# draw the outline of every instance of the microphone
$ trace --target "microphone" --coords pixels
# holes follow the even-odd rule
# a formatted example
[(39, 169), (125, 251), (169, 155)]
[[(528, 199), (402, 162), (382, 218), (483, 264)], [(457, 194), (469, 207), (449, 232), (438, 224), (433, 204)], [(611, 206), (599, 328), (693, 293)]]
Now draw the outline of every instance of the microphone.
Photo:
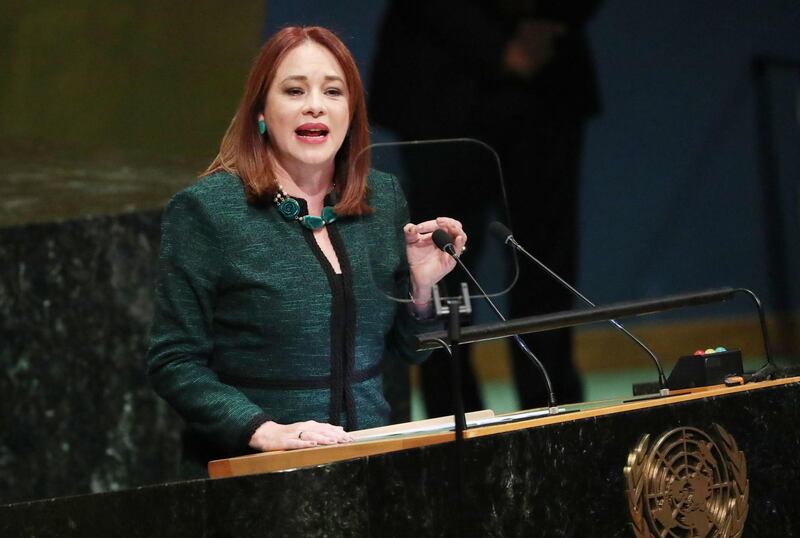
[(435, 245), (441, 250), (449, 254), (454, 258), (459, 259), (456, 255), (455, 250), (452, 239), (447, 232), (439, 228), (437, 228), (432, 234), (432, 239)]
[[(478, 289), (483, 297), (488, 303), (498, 317), (503, 321), (507, 321), (506, 317), (503, 315), (466, 266), (456, 254), (452, 239), (443, 229), (437, 229), (432, 234), (432, 240), (436, 246), (453, 257), (472, 282)], [(531, 361), (535, 364), (542, 374), (544, 378), (548, 394), (548, 413), (552, 415), (559, 412), (556, 401), (550, 378), (544, 366), (528, 347), (519, 335), (514, 335), (513, 339), (520, 348)]]
[[(596, 307), (596, 305), (525, 249), (515, 240), (512, 233), (508, 227), (498, 221), (494, 221), (489, 226), (490, 233), (505, 244), (510, 246), (523, 254), (590, 307)], [(669, 390), (667, 386), (666, 378), (660, 362), (655, 353), (651, 350), (639, 339), (622, 326), (623, 325), (614, 319), (610, 319), (609, 323), (625, 334), (650, 356), (658, 371), (660, 388), (659, 393), (663, 396), (669, 395)]]

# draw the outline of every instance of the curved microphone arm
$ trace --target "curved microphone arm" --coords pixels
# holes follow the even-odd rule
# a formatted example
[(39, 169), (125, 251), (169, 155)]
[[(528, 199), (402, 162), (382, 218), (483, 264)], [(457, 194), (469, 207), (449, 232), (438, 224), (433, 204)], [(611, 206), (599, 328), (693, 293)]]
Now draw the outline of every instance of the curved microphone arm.
[[(619, 330), (625, 334), (630, 338), (643, 350), (647, 353), (652, 360), (658, 371), (659, 383), (659, 387), (661, 391), (668, 391), (666, 377), (664, 371), (660, 362), (653, 351), (643, 343), (640, 339), (630, 332), (617, 321), (613, 318), (608, 321)], [(590, 305), (594, 307), (596, 305), (592, 304)]]
[[(513, 338), (523, 351), (531, 360), (539, 370), (544, 378), (548, 394), (548, 407), (551, 411), (557, 409), (556, 399), (550, 378), (544, 366), (539, 359), (528, 347), (522, 338), (518, 335), (513, 335)], [(505, 317), (486, 293), (477, 280), (458, 256), (453, 256), (462, 269), (479, 290), (495, 313), (502, 321), (507, 321)]]
[(769, 376), (775, 368), (775, 366), (772, 360), (768, 339), (767, 327), (765, 317), (764, 310), (761, 301), (754, 292), (746, 288), (734, 288), (734, 292), (742, 293), (750, 297), (754, 302), (758, 312), (762, 335), (763, 345), (769, 371), (765, 373)]
[(439, 338), (435, 338), (431, 340), (440, 343), (442, 347), (450, 356), (452, 359), (453, 353), (453, 352), (450, 345), (443, 339)]
[[(516, 241), (513, 236), (509, 234), (505, 239), (505, 243), (510, 245), (524, 254), (538, 266), (583, 301), (587, 305), (594, 308), (597, 305), (590, 300), (548, 267), (529, 252)], [(626, 329), (616, 319), (608, 319), (611, 324), (630, 338), (644, 351), (649, 355), (658, 372), (658, 380), (661, 393), (668, 392), (666, 377), (662, 366), (655, 353), (638, 338)]]

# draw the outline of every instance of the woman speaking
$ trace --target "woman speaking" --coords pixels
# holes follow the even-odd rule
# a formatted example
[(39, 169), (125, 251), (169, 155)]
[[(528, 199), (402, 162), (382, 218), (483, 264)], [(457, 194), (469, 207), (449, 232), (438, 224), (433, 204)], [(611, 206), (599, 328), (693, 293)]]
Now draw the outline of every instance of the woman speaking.
[[(387, 424), (389, 407), (383, 395), (380, 363), (384, 354), (418, 362), (426, 357), (407, 347), (406, 336), (425, 328), (432, 314), (429, 299), (432, 286), (455, 266), (455, 260), (432, 244), (431, 233), (439, 227), (453, 236), (456, 252), (462, 251), (467, 240), (459, 222), (449, 218), (409, 224), (406, 202), (395, 178), (369, 168), (369, 138), (363, 87), (353, 57), (336, 35), (321, 27), (285, 27), (264, 44), (251, 69), (242, 98), (217, 155), (198, 182), (174, 196), (164, 211), (155, 314), (147, 360), (148, 373), (156, 391), (185, 419), (184, 456), (188, 473), (212, 459), (261, 451), (302, 448), (349, 442), (349, 431)], [(412, 299), (403, 305), (387, 300), (378, 290), (389, 288)]]

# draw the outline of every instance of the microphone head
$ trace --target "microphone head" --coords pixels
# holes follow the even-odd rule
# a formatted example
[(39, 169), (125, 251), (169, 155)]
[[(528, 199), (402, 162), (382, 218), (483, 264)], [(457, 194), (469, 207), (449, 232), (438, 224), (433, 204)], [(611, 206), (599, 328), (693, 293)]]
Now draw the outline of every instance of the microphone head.
[(499, 221), (494, 221), (489, 225), (488, 229), (491, 234), (504, 243), (507, 243), (509, 239), (513, 237), (511, 230)]
[(452, 254), (454, 253), (450, 251), (454, 251), (453, 241), (447, 232), (441, 229), (436, 229), (432, 234), (432, 239), (435, 245), (440, 249), (448, 253)]

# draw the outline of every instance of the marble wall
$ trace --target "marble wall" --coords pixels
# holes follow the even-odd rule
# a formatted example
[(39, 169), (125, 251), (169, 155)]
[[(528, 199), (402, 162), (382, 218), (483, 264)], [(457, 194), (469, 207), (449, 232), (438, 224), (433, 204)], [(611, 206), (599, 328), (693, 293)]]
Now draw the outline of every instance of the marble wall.
[(180, 420), (150, 389), (143, 369), (146, 340), (153, 309), (152, 293), (159, 236), (160, 210), (0, 229), (0, 395), (0, 503), (45, 497), (114, 490), (169, 479), (177, 474)]
[(160, 210), (168, 197), (197, 177), (214, 155), (236, 105), (251, 61), (261, 44), (266, 2), (250, 0), (224, 6), (212, 0), (197, 0), (188, 11), (185, 6), (127, 1), (108, 3), (79, 0), (71, 2), (4, 2), (0, 27), (0, 254), (0, 503), (44, 497), (115, 490), (175, 477), (179, 452), (177, 416), (151, 392), (144, 374), (145, 340), (151, 317)]

